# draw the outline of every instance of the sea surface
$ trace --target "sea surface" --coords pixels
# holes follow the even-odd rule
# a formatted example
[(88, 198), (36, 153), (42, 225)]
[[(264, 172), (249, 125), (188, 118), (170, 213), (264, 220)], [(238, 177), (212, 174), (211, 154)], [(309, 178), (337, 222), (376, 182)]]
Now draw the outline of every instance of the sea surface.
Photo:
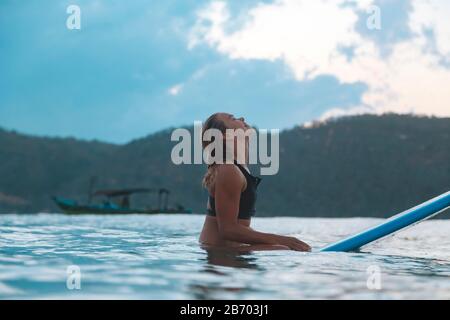
[[(0, 299), (450, 299), (450, 220), (437, 220), (427, 221), (367, 247), (356, 253), (303, 253), (288, 251), (257, 252), (242, 254), (207, 252), (198, 246), (198, 236), (204, 219), (203, 215), (167, 215), (145, 216), (138, 215), (106, 216), (93, 215), (73, 216), (58, 214), (23, 215), (7, 214), (0, 216)], [(316, 249), (380, 222), (380, 219), (256, 218), (251, 225), (258, 230), (294, 236), (307, 242)]]

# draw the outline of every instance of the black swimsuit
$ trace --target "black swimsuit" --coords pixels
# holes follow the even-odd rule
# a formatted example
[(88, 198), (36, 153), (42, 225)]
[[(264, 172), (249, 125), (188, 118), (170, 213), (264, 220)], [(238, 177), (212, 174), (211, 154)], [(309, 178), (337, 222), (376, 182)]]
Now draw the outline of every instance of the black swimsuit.
[[(235, 164), (245, 176), (247, 182), (247, 186), (245, 190), (241, 194), (239, 206), (239, 212), (238, 219), (248, 220), (257, 213), (255, 207), (257, 196), (257, 188), (260, 182), (261, 182), (261, 178), (252, 175), (244, 168), (239, 164), (236, 161)], [(210, 216), (216, 216), (215, 203), (215, 198), (210, 195), (209, 198), (210, 209), (208, 209), (207, 214)]]

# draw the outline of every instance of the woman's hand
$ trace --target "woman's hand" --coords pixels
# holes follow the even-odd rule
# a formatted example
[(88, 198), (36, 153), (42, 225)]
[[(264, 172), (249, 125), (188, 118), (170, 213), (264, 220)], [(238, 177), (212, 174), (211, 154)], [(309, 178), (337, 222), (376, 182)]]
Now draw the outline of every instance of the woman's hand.
[(299, 251), (305, 251), (309, 252), (311, 251), (311, 247), (309, 245), (302, 241), (294, 237), (282, 236), (278, 236), (280, 237), (279, 242), (278, 244), (283, 245), (288, 247), (292, 250)]

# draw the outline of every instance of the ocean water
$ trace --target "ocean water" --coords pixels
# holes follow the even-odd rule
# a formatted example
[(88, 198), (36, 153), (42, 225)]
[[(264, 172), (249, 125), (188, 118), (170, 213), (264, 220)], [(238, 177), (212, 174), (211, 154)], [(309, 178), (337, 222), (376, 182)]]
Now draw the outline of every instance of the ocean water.
[[(290, 251), (258, 252), (238, 255), (203, 251), (197, 241), (204, 217), (200, 215), (114, 216), (70, 216), (57, 214), (15, 215), (0, 215), (0, 299), (450, 299), (450, 220), (427, 221), (387, 239), (366, 247), (358, 253), (302, 253)], [(252, 225), (257, 230), (295, 236), (311, 244), (316, 249), (377, 223), (378, 219), (361, 219), (255, 218)]]

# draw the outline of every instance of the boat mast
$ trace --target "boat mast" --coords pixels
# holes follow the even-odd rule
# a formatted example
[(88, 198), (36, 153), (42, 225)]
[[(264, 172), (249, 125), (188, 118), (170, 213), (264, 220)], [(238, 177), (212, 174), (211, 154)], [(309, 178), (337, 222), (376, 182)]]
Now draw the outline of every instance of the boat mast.
[[(168, 199), (169, 191), (166, 189), (164, 189), (160, 188), (158, 194), (158, 210), (167, 210), (168, 208)], [(165, 197), (163, 199), (163, 208), (161, 205), (163, 195), (165, 195)]]
[(88, 190), (88, 203), (90, 206), (92, 199), (93, 193), (93, 189), (96, 182), (97, 178), (96, 176), (91, 176), (90, 178)]

